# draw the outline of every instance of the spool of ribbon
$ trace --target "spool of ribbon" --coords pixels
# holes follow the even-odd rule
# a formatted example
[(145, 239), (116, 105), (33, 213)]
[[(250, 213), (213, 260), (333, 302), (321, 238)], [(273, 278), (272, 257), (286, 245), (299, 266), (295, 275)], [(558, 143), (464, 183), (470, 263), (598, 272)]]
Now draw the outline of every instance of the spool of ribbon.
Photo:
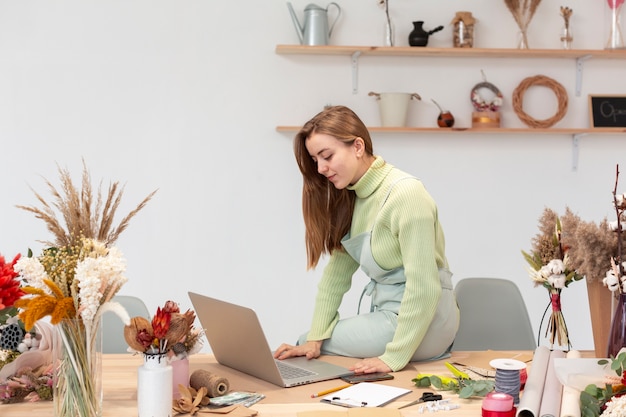
[(485, 397), (482, 404), (482, 417), (514, 417), (516, 413), (516, 410), (513, 405), (514, 398), (509, 394), (497, 392), (490, 392)]
[(202, 387), (206, 387), (208, 397), (212, 398), (224, 395), (229, 391), (229, 382), (227, 378), (216, 375), (206, 370), (198, 369), (193, 372), (190, 377), (190, 386), (198, 391)]
[(521, 384), (520, 379), (520, 370), (526, 367), (525, 363), (512, 359), (495, 359), (489, 362), (491, 366), (496, 369), (495, 384), (495, 392), (508, 394), (512, 396), (515, 405), (519, 405), (519, 396)]

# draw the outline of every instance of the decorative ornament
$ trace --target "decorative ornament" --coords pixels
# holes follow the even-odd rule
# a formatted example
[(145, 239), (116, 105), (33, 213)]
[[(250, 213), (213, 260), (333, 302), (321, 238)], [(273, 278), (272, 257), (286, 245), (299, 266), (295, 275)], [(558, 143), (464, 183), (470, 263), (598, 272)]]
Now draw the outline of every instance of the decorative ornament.
[[(470, 98), (475, 109), (480, 112), (488, 111), (497, 112), (503, 103), (503, 95), (497, 87), (491, 83), (484, 80), (483, 82), (476, 84), (473, 88), (471, 92)], [(494, 97), (489, 101), (482, 97), (479, 91), (479, 90), (483, 89), (488, 89), (494, 93)]]
[[(568, 100), (567, 92), (563, 86), (553, 79), (542, 75), (535, 75), (537, 76), (528, 77), (523, 80), (514, 91), (512, 100), (514, 110), (520, 120), (530, 127), (535, 128), (546, 128), (551, 127), (563, 118), (567, 112)], [(554, 116), (543, 120), (537, 120), (529, 116), (523, 109), (523, 98), (527, 90), (533, 86), (541, 86), (549, 88), (555, 93), (558, 101), (558, 109)]]

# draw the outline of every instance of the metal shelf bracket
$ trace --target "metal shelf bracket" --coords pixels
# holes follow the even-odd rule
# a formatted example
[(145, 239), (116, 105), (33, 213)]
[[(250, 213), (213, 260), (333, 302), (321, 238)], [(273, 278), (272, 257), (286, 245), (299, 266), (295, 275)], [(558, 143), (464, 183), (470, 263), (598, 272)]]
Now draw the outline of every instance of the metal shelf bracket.
[(352, 93), (357, 95), (358, 91), (358, 59), (361, 54), (361, 51), (355, 51), (351, 56), (352, 79)]
[(585, 56), (578, 57), (576, 60), (576, 88), (575, 93), (577, 97), (581, 95), (582, 85), (583, 62), (588, 59), (591, 58), (591, 55), (583, 55)]
[(577, 133), (572, 135), (572, 171), (577, 171), (578, 167), (579, 153), (579, 144), (580, 138), (586, 135), (586, 133)]

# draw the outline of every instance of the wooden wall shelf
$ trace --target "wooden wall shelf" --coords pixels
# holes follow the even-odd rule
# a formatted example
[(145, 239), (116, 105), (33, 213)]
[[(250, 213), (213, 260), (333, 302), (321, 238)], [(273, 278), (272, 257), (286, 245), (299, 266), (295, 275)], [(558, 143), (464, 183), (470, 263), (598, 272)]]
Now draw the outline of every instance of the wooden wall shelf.
[(581, 58), (626, 59), (626, 50), (574, 50), (552, 49), (511, 49), (489, 48), (442, 48), (399, 46), (395, 47), (371, 46), (341, 46), (331, 45), (319, 46), (297, 45), (276, 45), (276, 53), (282, 55), (300, 54), (319, 55), (336, 55), (351, 56), (355, 54), (375, 56), (437, 57), (476, 58), (526, 58), (577, 59)]
[[(626, 128), (529, 128), (468, 128), (458, 127), (449, 128), (427, 127), (382, 127), (374, 126), (367, 129), (373, 133), (413, 133), (417, 134), (422, 133), (460, 134), (467, 133), (504, 134), (526, 134), (531, 133), (535, 134), (566, 135), (606, 134), (626, 134)], [(277, 132), (297, 132), (302, 126), (276, 126)]]

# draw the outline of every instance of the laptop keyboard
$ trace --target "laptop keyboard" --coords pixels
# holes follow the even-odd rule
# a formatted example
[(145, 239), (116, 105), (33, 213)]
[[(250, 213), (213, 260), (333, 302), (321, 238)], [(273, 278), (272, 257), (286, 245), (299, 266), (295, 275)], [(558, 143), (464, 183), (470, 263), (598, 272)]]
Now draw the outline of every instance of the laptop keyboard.
[(311, 376), (316, 374), (315, 372), (288, 364), (287, 364), (279, 360), (275, 360), (277, 365), (280, 373), (284, 379), (290, 379)]

